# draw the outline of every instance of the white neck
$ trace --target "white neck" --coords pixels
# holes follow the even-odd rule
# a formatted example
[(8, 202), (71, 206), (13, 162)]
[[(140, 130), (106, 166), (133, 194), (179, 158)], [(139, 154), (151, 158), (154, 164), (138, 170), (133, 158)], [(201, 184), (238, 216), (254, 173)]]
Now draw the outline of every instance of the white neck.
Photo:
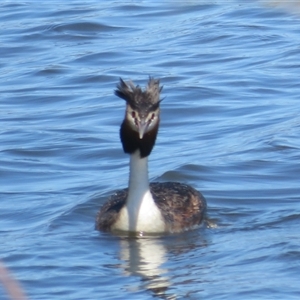
[[(134, 200), (130, 197), (137, 195), (137, 193), (142, 194), (149, 190), (148, 168), (148, 157), (142, 158), (140, 157), (140, 153), (138, 149), (137, 151), (130, 155), (130, 164), (129, 185), (129, 193), (128, 197), (127, 204), (128, 205), (132, 204), (130, 200)], [(133, 204), (139, 204), (137, 203), (132, 203)]]
[(115, 229), (130, 231), (163, 232), (165, 226), (161, 214), (154, 201), (149, 187), (148, 170), (148, 157), (142, 158), (141, 159), (139, 150), (130, 155), (130, 170), (128, 194), (125, 207), (121, 210), (119, 219), (115, 225)]

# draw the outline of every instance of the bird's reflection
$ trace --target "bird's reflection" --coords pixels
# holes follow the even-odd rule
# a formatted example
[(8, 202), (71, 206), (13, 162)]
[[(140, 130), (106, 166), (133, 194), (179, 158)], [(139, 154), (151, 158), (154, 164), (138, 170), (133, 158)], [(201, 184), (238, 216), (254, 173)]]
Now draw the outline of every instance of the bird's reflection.
[(168, 297), (163, 297), (165, 293), (170, 285), (169, 279), (167, 275), (168, 270), (163, 267), (163, 265), (166, 261), (166, 250), (160, 239), (150, 238), (130, 238), (121, 240), (121, 251), (120, 256), (121, 260), (125, 262), (123, 266), (126, 275), (139, 276), (142, 280), (145, 289), (153, 291), (155, 295), (160, 296), (166, 299), (172, 299)]
[(180, 236), (158, 237), (124, 237), (120, 239), (121, 247), (120, 254), (120, 258), (123, 262), (122, 267), (126, 275), (133, 276), (137, 276), (141, 278), (142, 286), (132, 287), (129, 289), (139, 290), (141, 289), (151, 291), (154, 296), (163, 299), (177, 299), (176, 290), (172, 288), (172, 278), (167, 266), (168, 264), (169, 256), (173, 257), (182, 253), (190, 251), (196, 247), (201, 247), (207, 243), (202, 240), (199, 245), (199, 239), (196, 239), (196, 243), (193, 243), (191, 237), (184, 235), (178, 235)]

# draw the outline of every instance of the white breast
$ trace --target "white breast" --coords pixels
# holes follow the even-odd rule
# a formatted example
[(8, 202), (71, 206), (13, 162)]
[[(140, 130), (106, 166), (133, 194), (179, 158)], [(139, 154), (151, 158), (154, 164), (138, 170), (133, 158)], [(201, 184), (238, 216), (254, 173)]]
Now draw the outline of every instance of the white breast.
[[(112, 229), (117, 230), (137, 232), (146, 232), (150, 233), (159, 232), (165, 232), (165, 224), (161, 214), (154, 201), (149, 189), (141, 196), (139, 193), (129, 196), (127, 200), (127, 204), (122, 208), (119, 214), (119, 218), (112, 228)], [(139, 197), (139, 199), (134, 199), (135, 197)]]

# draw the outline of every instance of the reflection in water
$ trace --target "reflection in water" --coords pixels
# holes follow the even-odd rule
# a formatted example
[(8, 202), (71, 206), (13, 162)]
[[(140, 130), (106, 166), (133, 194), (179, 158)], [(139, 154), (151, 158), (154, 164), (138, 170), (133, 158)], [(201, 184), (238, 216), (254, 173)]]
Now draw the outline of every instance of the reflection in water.
[(120, 258), (126, 262), (123, 266), (126, 275), (132, 275), (141, 277), (143, 283), (143, 289), (150, 290), (156, 295), (164, 299), (172, 299), (176, 297), (165, 294), (171, 284), (167, 275), (168, 270), (161, 266), (166, 262), (166, 249), (161, 240), (153, 238), (131, 238), (121, 240), (121, 249)]
[[(170, 272), (166, 266), (166, 264), (170, 255), (177, 256), (190, 251), (196, 248), (206, 246), (207, 243), (201, 239), (197, 238), (195, 239), (196, 243), (192, 242), (188, 233), (187, 235), (171, 236), (162, 238), (148, 237), (124, 238), (121, 239), (121, 246), (120, 259), (125, 262), (122, 266), (126, 275), (133, 276), (140, 276), (143, 285), (129, 289), (139, 290), (141, 289), (150, 291), (157, 297), (164, 299), (177, 299), (177, 296), (174, 292), (172, 278)], [(195, 237), (193, 233), (193, 238)]]

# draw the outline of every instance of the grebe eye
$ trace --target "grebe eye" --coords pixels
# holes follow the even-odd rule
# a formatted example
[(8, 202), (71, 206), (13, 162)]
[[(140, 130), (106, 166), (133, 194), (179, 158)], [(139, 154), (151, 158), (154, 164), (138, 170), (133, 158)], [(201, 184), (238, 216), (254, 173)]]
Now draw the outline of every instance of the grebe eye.
[(152, 113), (151, 119), (152, 121), (155, 117), (155, 113)]
[(133, 111), (132, 110), (131, 115), (134, 119), (136, 116), (136, 115), (135, 111)]

